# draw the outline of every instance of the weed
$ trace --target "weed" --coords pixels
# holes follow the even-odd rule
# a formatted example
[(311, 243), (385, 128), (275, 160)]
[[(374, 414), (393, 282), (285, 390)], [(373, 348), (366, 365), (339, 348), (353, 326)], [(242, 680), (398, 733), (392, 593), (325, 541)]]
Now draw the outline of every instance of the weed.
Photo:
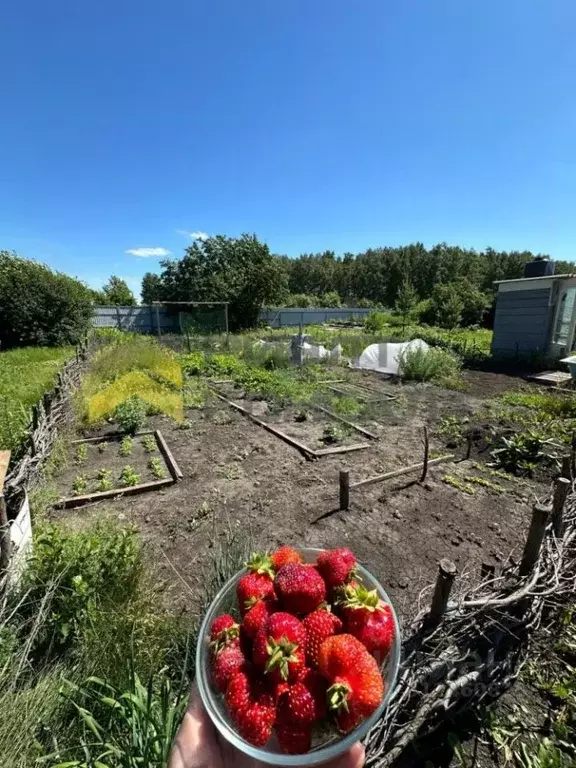
[(122, 485), (127, 487), (132, 486), (138, 485), (140, 483), (141, 477), (131, 466), (127, 465), (122, 469), (120, 478)]
[(75, 463), (80, 464), (86, 462), (88, 458), (88, 447), (86, 443), (82, 443), (77, 446), (75, 453)]
[(335, 424), (329, 424), (324, 427), (322, 441), (326, 444), (334, 444), (344, 442), (347, 432), (342, 426)]
[(238, 480), (242, 475), (241, 470), (235, 465), (227, 465), (218, 468), (218, 473), (224, 478), (229, 481)]
[(406, 380), (425, 381), (433, 380), (438, 381), (446, 380), (453, 382), (460, 378), (462, 361), (453, 353), (448, 350), (436, 348), (426, 349), (422, 347), (415, 347), (403, 350), (398, 357), (399, 367), (399, 375)]
[(131, 455), (133, 446), (133, 439), (129, 435), (125, 435), (122, 439), (119, 450), (119, 454), (122, 458)]
[(112, 476), (112, 471), (105, 468), (101, 468), (98, 473), (98, 480), (97, 491), (105, 491), (113, 489)]
[(134, 395), (117, 405), (114, 411), (113, 417), (122, 432), (134, 434), (145, 425), (148, 406), (138, 395)]
[(294, 417), (294, 421), (298, 423), (302, 423), (308, 420), (309, 416), (307, 411), (303, 410), (299, 410), (295, 413)]
[(465, 424), (467, 420), (463, 420), (457, 416), (444, 416), (441, 420), (437, 429), (438, 435), (444, 438), (451, 444), (458, 444), (462, 438), (465, 428)]
[(469, 495), (475, 495), (475, 490), (471, 484), (464, 482), (455, 476), (451, 475), (445, 475), (442, 477), (442, 481), (460, 491)]
[(501, 467), (507, 471), (517, 474), (525, 474), (532, 476), (534, 470), (540, 463), (553, 464), (556, 458), (556, 453), (553, 449), (560, 447), (550, 438), (546, 438), (535, 430), (529, 430), (517, 433), (509, 437), (505, 436), (501, 438), (502, 445), (491, 452), (493, 458), (497, 467)]
[(155, 340), (142, 336), (129, 334), (123, 336), (115, 343), (110, 344), (98, 353), (91, 362), (87, 384), (88, 388), (93, 392), (98, 390), (105, 384), (123, 376), (128, 373), (138, 371), (144, 371), (153, 375), (156, 379), (164, 381), (175, 387), (179, 388), (183, 385), (182, 370), (176, 358), (167, 348), (160, 345)]
[(485, 478), (473, 475), (465, 475), (463, 479), (469, 483), (475, 484), (493, 491), (497, 493), (502, 493), (506, 491), (504, 487)]
[(335, 397), (330, 400), (331, 408), (337, 413), (343, 416), (350, 416), (352, 417), (357, 416), (362, 412), (363, 407), (357, 399), (351, 396), (343, 396), (341, 397)]
[(199, 409), (203, 408), (209, 395), (209, 390), (205, 382), (200, 379), (194, 379), (188, 378), (185, 383), (184, 388), (184, 407), (187, 408)]
[(149, 468), (154, 478), (159, 480), (166, 478), (167, 474), (164, 466), (161, 460), (157, 457), (151, 457), (149, 461)]
[(158, 447), (155, 439), (153, 435), (145, 435), (142, 439), (142, 444), (144, 448), (145, 452), (150, 454), (156, 452)]
[(232, 422), (232, 417), (228, 411), (221, 409), (215, 412), (212, 416), (212, 422), (218, 425), (223, 425), (228, 424)]
[(179, 424), (178, 425), (178, 429), (186, 431), (192, 429), (193, 425), (193, 424), (189, 419), (185, 419)]
[(109, 444), (106, 440), (102, 442), (98, 443), (98, 449), (99, 453), (102, 453), (106, 452), (107, 448), (108, 448)]
[(576, 418), (576, 398), (571, 394), (567, 395), (537, 392), (506, 392), (501, 396), (501, 400), (510, 405), (521, 406), (538, 411), (542, 414), (555, 417), (564, 418)]
[(72, 487), (73, 491), (75, 495), (80, 495), (86, 492), (87, 487), (87, 483), (86, 478), (82, 475), (77, 475), (73, 482)]

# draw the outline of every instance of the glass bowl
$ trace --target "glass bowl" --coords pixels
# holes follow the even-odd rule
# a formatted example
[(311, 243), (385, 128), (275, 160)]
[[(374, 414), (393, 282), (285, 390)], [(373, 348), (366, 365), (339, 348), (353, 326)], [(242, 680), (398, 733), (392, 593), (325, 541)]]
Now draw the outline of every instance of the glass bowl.
[[(400, 664), (401, 649), (400, 626), (395, 610), (385, 590), (369, 571), (359, 564), (356, 566), (358, 579), (369, 589), (376, 589), (381, 598), (390, 606), (395, 626), (395, 638), (389, 653), (382, 666), (382, 672), (385, 683), (385, 695), (378, 709), (352, 732), (345, 735), (340, 734), (334, 729), (319, 742), (313, 743), (312, 750), (304, 754), (292, 755), (281, 752), (274, 734), (264, 748), (258, 748), (246, 741), (237, 733), (228, 713), (223, 696), (214, 689), (210, 673), (210, 628), (213, 621), (219, 614), (227, 612), (238, 617), (236, 586), (240, 578), (246, 573), (245, 569), (233, 576), (218, 593), (204, 617), (199, 633), (196, 656), (196, 678), (201, 698), (210, 718), (222, 737), (241, 752), (256, 760), (275, 766), (303, 766), (319, 765), (335, 758), (348, 751), (356, 741), (361, 740), (382, 715), (388, 703), (395, 685)], [(315, 563), (321, 549), (298, 548), (305, 563)]]

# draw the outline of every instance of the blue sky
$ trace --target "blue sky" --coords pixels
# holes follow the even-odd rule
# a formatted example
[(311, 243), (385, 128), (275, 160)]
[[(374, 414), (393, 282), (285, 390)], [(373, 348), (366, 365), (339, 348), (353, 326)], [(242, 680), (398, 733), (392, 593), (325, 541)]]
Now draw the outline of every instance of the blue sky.
[(158, 269), (158, 258), (137, 249), (162, 249), (180, 257), (193, 231), (234, 235), (255, 231), (275, 252), (291, 254), (328, 249), (356, 252), (370, 246), (445, 241), (465, 246), (542, 251), (563, 259), (576, 258), (576, 60), (574, 56), (575, 0), (359, 0), (234, 1), (148, 0), (23, 0), (4, 4), (0, 14), (0, 248), (12, 249), (83, 278), (96, 288), (115, 272), (137, 289), (142, 273)]

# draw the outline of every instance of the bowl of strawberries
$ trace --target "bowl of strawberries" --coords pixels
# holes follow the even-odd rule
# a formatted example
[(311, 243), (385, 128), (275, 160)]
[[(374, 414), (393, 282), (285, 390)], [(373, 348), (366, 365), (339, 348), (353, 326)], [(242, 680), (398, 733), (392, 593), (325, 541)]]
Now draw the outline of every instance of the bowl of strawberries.
[(270, 554), (256, 554), (219, 592), (204, 617), (198, 640), (196, 666), (198, 688), (208, 714), (221, 735), (241, 752), (270, 765), (289, 766), (322, 764), (349, 750), (355, 741), (361, 739), (381, 716), (394, 689), (399, 667), (401, 646), (398, 618), (386, 591), (348, 548), (321, 550), (283, 546)]

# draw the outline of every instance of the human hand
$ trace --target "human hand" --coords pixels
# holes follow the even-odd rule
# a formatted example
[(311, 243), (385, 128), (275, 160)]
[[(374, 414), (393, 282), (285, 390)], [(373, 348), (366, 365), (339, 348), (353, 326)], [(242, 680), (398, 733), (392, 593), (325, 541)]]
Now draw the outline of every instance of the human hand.
[[(218, 735), (205, 710), (195, 686), (192, 690), (189, 704), (171, 751), (168, 768), (265, 768), (266, 764), (255, 760), (239, 752), (231, 745), (218, 739)], [(358, 741), (348, 753), (323, 765), (322, 768), (362, 768), (364, 761), (364, 747)]]

